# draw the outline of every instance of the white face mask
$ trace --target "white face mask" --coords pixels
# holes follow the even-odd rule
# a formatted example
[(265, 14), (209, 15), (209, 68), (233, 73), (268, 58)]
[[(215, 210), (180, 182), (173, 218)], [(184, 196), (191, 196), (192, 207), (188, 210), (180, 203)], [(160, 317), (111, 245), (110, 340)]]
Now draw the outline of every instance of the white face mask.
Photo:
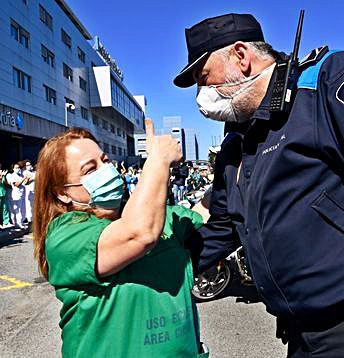
[[(245, 91), (254, 83), (264, 75), (270, 71), (275, 64), (274, 63), (260, 72), (252, 76), (239, 81), (217, 85), (203, 86), (199, 86), (196, 101), (200, 111), (205, 117), (220, 121), (236, 122), (240, 122), (240, 121), (235, 114), (232, 102), (234, 97)], [(220, 93), (217, 89), (217, 87), (232, 87), (234, 86), (241, 86), (241, 88), (228, 96)]]

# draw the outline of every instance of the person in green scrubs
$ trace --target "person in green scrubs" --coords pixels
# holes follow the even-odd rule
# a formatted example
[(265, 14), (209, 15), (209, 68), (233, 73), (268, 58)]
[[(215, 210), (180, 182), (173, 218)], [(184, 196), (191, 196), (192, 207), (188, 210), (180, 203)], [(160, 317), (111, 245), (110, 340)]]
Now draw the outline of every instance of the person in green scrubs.
[(1, 228), (8, 228), (13, 226), (10, 222), (10, 215), (7, 202), (6, 191), (6, 180), (7, 170), (2, 170), (2, 166), (0, 162), (0, 212)]
[(170, 166), (179, 162), (182, 157), (178, 143), (169, 136), (155, 136), (151, 121), (146, 121), (148, 157), (136, 188), (121, 212), (120, 208), (123, 191), (123, 182), (120, 175), (99, 147), (94, 137), (86, 130), (75, 128), (49, 140), (40, 153), (37, 165), (34, 216), (33, 222), (35, 253), (41, 272), (55, 288), (57, 298), (62, 302), (60, 326), (62, 330), (62, 357), (144, 357), (209, 357), (206, 348), (200, 341), (198, 313), (190, 293), (193, 283), (192, 267), (189, 253), (184, 247), (184, 241), (193, 231), (202, 225), (201, 215), (182, 207), (170, 207), (166, 205)]

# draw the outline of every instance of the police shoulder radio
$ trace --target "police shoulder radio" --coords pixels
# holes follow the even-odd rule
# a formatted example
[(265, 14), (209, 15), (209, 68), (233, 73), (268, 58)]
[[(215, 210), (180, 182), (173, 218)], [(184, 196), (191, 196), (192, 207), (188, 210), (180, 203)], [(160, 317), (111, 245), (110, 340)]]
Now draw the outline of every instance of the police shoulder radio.
[(299, 62), (298, 61), (298, 53), (300, 42), (303, 22), (304, 14), (304, 10), (301, 10), (295, 40), (293, 52), (288, 56), (287, 60), (277, 63), (276, 67), (276, 77), (272, 92), (270, 104), (270, 112), (276, 113), (277, 112), (288, 113), (292, 107), (294, 93), (297, 86)]

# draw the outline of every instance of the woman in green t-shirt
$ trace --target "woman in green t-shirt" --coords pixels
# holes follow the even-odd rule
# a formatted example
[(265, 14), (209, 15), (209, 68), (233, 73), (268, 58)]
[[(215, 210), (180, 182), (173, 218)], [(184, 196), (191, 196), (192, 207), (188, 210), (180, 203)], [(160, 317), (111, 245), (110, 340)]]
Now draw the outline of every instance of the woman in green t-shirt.
[(183, 241), (202, 221), (199, 215), (182, 207), (166, 207), (166, 200), (170, 165), (181, 160), (180, 146), (169, 136), (155, 137), (151, 121), (146, 122), (148, 156), (136, 189), (131, 196), (121, 214), (119, 209), (123, 192), (123, 182), (119, 174), (99, 147), (94, 137), (88, 131), (78, 128), (71, 129), (49, 140), (40, 153), (37, 165), (34, 216), (34, 235), (35, 253), (41, 272), (55, 288), (57, 297), (62, 303), (60, 326), (62, 330), (62, 357), (190, 357), (207, 356), (200, 344), (197, 310), (190, 294), (193, 282), (192, 269), (189, 255), (183, 246)]

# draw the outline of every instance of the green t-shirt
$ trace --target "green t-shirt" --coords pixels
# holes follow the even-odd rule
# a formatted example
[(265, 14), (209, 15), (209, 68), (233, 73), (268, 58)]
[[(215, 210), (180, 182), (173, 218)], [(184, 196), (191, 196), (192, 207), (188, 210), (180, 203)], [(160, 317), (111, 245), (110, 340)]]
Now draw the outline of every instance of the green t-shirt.
[(68, 212), (50, 222), (46, 243), (46, 252), (49, 269), (49, 281), (55, 288), (57, 297), (63, 304), (60, 314), (63, 344), (62, 349), (63, 357), (114, 357), (118, 358), (191, 357), (198, 357), (199, 341), (199, 326), (196, 306), (192, 300), (190, 292), (193, 284), (192, 266), (188, 251), (183, 248), (183, 242), (192, 230), (202, 225), (202, 219), (200, 215), (181, 206), (167, 207), (164, 233), (154, 248), (142, 258), (129, 265), (114, 275), (101, 279), (95, 274), (95, 268), (97, 245), (100, 234), (111, 221), (80, 212)]

